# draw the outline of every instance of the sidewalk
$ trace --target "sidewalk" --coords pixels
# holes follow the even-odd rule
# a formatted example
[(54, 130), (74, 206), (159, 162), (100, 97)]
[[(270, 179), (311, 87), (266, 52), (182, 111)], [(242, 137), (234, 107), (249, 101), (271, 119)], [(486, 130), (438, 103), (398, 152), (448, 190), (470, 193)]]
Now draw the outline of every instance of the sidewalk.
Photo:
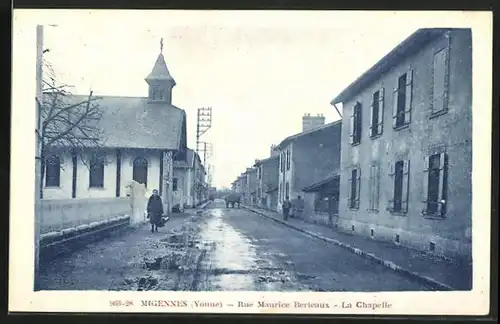
[(326, 226), (306, 222), (295, 218), (291, 218), (287, 221), (283, 221), (281, 214), (252, 207), (242, 206), (242, 207), (261, 215), (272, 219), (283, 224), (314, 237), (318, 238), (346, 249), (361, 256), (383, 265), (403, 275), (411, 277), (439, 290), (467, 290), (472, 289), (472, 265), (467, 262), (460, 260), (446, 260), (427, 253), (396, 245), (390, 242), (377, 241), (358, 235), (353, 235), (340, 232)]
[(175, 232), (182, 232), (193, 216), (197, 216), (208, 204), (203, 204), (196, 208), (183, 213), (172, 213), (165, 226), (156, 233), (151, 233), (149, 223), (147, 222), (131, 227), (118, 236), (108, 237), (90, 244), (67, 255), (55, 259), (50, 262), (41, 264), (39, 284), (41, 290), (136, 290), (139, 281), (147, 282), (152, 278), (157, 281), (158, 285), (163, 285), (171, 290), (175, 285), (176, 276), (166, 275), (154, 277), (154, 273), (147, 268), (148, 262), (167, 255), (172, 248), (166, 250), (161, 241)]

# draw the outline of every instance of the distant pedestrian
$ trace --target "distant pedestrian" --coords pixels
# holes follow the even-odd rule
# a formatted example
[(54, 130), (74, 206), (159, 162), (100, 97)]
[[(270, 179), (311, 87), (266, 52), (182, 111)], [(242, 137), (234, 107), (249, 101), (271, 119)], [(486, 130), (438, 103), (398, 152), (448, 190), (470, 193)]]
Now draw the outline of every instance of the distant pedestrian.
[(300, 194), (297, 199), (293, 201), (293, 217), (301, 218), (303, 213), (304, 207), (304, 201), (301, 197)]
[(151, 232), (158, 232), (158, 226), (162, 220), (163, 212), (164, 212), (163, 208), (163, 204), (161, 198), (158, 193), (158, 190), (154, 189), (152, 193), (152, 196), (149, 198), (147, 207), (148, 217), (150, 219), (151, 227)]
[(283, 210), (284, 220), (288, 220), (289, 213), (292, 206), (291, 202), (290, 201), (288, 195), (283, 203), (282, 208)]

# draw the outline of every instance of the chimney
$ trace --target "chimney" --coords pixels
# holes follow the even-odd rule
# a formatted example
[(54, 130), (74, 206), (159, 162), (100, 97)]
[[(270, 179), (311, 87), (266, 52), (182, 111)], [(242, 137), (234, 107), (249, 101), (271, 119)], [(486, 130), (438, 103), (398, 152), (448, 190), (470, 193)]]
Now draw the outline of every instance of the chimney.
[(274, 145), (271, 145), (270, 152), (270, 157), (273, 157), (279, 155), (279, 151), (277, 149), (276, 145), (272, 144)]
[(302, 131), (304, 132), (317, 127), (321, 126), (325, 124), (325, 117), (321, 114), (317, 114), (317, 116), (312, 116), (308, 113), (302, 117)]

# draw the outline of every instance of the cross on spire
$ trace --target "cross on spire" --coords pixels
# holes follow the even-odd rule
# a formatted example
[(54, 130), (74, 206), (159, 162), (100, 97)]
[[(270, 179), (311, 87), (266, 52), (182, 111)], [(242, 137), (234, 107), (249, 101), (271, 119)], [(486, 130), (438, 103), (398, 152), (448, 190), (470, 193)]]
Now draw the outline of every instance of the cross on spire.
[(163, 50), (163, 38), (161, 38), (160, 43), (160, 51), (162, 54)]

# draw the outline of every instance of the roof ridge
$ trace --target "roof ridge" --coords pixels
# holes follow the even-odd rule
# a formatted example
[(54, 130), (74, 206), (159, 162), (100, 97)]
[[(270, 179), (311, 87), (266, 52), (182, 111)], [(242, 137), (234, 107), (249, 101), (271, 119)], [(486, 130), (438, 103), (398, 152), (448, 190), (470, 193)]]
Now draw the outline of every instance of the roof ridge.
[(351, 95), (350, 92), (355, 91), (352, 89), (360, 88), (364, 88), (372, 82), (372, 74), (376, 73), (385, 73), (379, 71), (386, 71), (391, 69), (394, 63), (390, 61), (395, 61), (401, 57), (406, 57), (411, 56), (420, 51), (420, 49), (415, 52), (410, 51), (411, 47), (415, 47), (415, 44), (422, 45), (419, 43), (425, 43), (443, 34), (448, 31), (460, 29), (468, 29), (466, 28), (420, 28), (415, 31), (390, 50), (390, 51), (372, 65), (353, 81), (333, 99), (329, 103), (333, 105), (350, 99)]
[(285, 141), (300, 137), (306, 135), (328, 128), (337, 124), (343, 125), (342, 124), (342, 120), (340, 119), (335, 121), (322, 125), (318, 126), (317, 126), (308, 130), (297, 133), (289, 136), (282, 140), (280, 144), (278, 144), (278, 147)]

